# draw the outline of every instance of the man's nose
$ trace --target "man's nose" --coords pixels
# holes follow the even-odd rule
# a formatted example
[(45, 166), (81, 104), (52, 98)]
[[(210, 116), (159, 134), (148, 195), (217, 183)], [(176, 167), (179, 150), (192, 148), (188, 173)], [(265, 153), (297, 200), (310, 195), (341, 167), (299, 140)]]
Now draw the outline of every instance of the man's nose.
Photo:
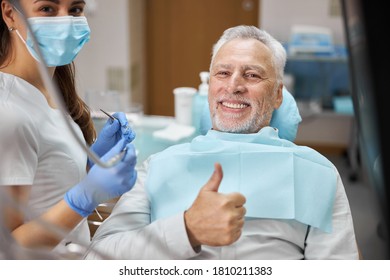
[(245, 81), (241, 74), (233, 74), (229, 80), (228, 89), (229, 92), (235, 94), (239, 94), (245, 91)]

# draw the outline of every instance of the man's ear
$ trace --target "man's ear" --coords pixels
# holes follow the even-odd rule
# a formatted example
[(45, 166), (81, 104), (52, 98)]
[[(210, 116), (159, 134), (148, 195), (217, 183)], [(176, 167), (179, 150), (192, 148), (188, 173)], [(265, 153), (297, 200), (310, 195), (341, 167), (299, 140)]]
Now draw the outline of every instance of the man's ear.
[(281, 105), (283, 101), (283, 83), (280, 83), (277, 89), (275, 98), (274, 107), (275, 110), (278, 109)]
[(15, 25), (16, 15), (16, 11), (9, 1), (5, 0), (6, 1), (2, 1), (1, 4), (2, 17), (8, 28), (13, 28), (17, 29), (17, 27)]

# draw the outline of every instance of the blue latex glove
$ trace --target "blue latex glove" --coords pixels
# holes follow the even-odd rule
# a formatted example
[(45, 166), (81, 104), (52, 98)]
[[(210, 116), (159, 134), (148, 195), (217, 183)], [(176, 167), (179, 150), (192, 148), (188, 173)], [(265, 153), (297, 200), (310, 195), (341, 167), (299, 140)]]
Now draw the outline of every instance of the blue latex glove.
[(134, 145), (128, 142), (123, 137), (109, 152), (102, 157), (102, 161), (106, 161), (117, 155), (126, 147), (127, 150), (125, 155), (120, 162), (110, 168), (106, 168), (95, 165), (91, 168), (87, 176), (78, 184), (69, 190), (65, 195), (64, 199), (71, 208), (82, 216), (85, 217), (91, 214), (98, 205), (104, 202), (117, 197), (130, 190), (134, 185), (137, 177), (137, 173), (135, 169), (136, 161), (136, 155)]
[[(113, 114), (116, 119), (114, 120), (108, 119), (104, 126), (101, 130), (95, 142), (91, 145), (91, 149), (100, 157), (106, 154), (123, 136), (127, 141), (129, 143), (134, 140), (135, 136), (135, 131), (131, 130), (127, 120), (126, 115), (122, 112), (118, 112)], [(88, 166), (91, 167), (95, 164), (90, 160), (88, 158)]]

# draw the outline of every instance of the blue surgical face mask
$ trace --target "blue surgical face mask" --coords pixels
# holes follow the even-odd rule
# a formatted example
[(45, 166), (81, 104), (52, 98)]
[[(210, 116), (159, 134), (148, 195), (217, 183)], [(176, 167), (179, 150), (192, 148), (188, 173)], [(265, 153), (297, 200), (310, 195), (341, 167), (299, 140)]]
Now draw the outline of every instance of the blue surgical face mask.
[[(45, 61), (46, 65), (52, 67), (65, 65), (71, 63), (75, 58), (85, 43), (89, 41), (90, 37), (90, 30), (86, 18), (82, 16), (78, 17), (68, 16), (63, 16), (59, 17), (31, 17), (27, 19), (38, 43), (40, 48), (41, 53)], [(16, 29), (17, 34), (26, 45), (31, 55), (39, 62), (39, 57), (35, 50), (33, 41), (29, 32), (28, 32), (26, 41), (20, 34)]]

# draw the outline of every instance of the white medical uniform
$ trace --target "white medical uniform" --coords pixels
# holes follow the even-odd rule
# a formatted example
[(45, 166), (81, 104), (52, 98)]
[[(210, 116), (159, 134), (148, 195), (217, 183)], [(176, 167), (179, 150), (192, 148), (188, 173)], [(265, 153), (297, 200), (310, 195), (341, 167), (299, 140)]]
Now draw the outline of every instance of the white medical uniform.
[(144, 184), (148, 168), (149, 158), (138, 171), (137, 183), (131, 191), (124, 194), (117, 203), (110, 217), (99, 227), (94, 236), (90, 250), (84, 258), (89, 259), (99, 259), (103, 255), (116, 259), (255, 259), (266, 259), (270, 260), (279, 259), (285, 260), (292, 259), (358, 259), (359, 257), (350, 209), (344, 188), (340, 177), (337, 171), (337, 183), (332, 220), (332, 233), (327, 233), (318, 229), (293, 220), (271, 219), (254, 219), (246, 220), (241, 237), (233, 245), (220, 247), (202, 246), (199, 252), (194, 251), (188, 239), (184, 221), (184, 213), (180, 212), (169, 217), (150, 222), (150, 203)]
[[(25, 214), (26, 221), (32, 220), (42, 214), (61, 200), (67, 190), (78, 183), (86, 174), (86, 168), (87, 156), (83, 148), (79, 145), (66, 124), (60, 110), (54, 109), (49, 106), (45, 97), (39, 90), (21, 78), (8, 74), (0, 72), (0, 153), (1, 157), (0, 166), (0, 186), (11, 185), (32, 185), (31, 192)], [(63, 245), (70, 242), (82, 244), (87, 244), (91, 241), (87, 221), (83, 220), (74, 230), (55, 250), (63, 250)], [(82, 132), (76, 123), (68, 116), (79, 137), (83, 139)]]

